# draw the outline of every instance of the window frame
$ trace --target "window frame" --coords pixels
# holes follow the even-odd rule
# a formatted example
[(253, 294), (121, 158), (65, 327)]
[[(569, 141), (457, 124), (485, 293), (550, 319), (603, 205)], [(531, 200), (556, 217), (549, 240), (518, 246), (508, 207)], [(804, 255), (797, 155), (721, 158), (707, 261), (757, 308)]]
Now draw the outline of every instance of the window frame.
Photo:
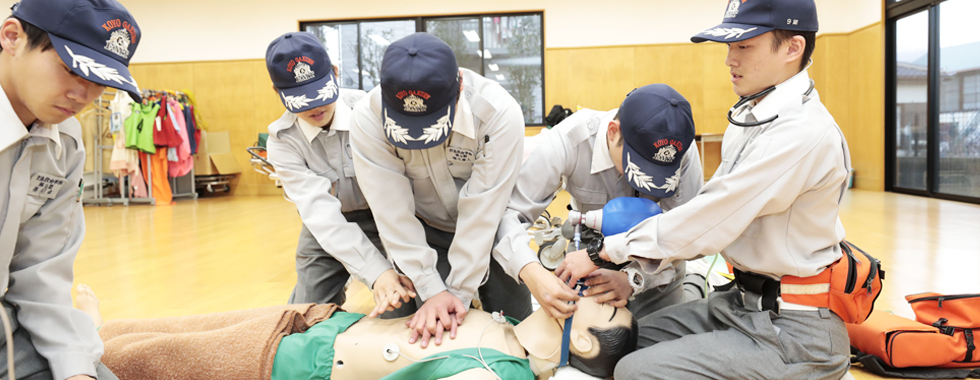
[[(546, 125), (545, 119), (548, 112), (546, 100), (545, 18), (543, 10), (527, 10), (522, 11), (479, 13), (438, 14), (417, 16), (396, 16), (386, 17), (303, 20), (298, 21), (299, 31), (305, 31), (308, 26), (324, 24), (353, 24), (357, 26), (358, 41), (357, 46), (358, 52), (357, 63), (359, 72), (363, 67), (361, 49), (361, 24), (367, 22), (402, 21), (415, 21), (415, 32), (426, 32), (426, 21), (444, 21), (470, 19), (476, 18), (478, 22), (480, 39), (479, 45), (480, 51), (485, 51), (484, 18), (501, 17), (536, 16), (540, 17), (541, 34), (540, 63), (541, 71), (541, 97), (540, 102), (541, 114), (537, 115), (540, 119), (540, 123), (525, 123), (525, 127), (542, 127)], [(486, 77), (485, 72), (486, 63), (481, 54), (480, 75)], [(363, 88), (363, 74), (358, 74), (358, 88)]]
[[(948, 0), (887, 0), (885, 12), (885, 51), (886, 55), (885, 80), (886, 87), (885, 96), (885, 191), (970, 203), (980, 204), (980, 197), (975, 197), (941, 192), (939, 185), (940, 163), (940, 126), (942, 79), (939, 71), (941, 50), (940, 43), (940, 5)], [(899, 187), (896, 183), (898, 176), (896, 172), (898, 155), (896, 139), (897, 135), (895, 128), (897, 104), (897, 20), (913, 15), (920, 12), (927, 12), (928, 20), (927, 91), (927, 121), (926, 190)], [(960, 105), (965, 107), (963, 90), (965, 83), (960, 83)]]

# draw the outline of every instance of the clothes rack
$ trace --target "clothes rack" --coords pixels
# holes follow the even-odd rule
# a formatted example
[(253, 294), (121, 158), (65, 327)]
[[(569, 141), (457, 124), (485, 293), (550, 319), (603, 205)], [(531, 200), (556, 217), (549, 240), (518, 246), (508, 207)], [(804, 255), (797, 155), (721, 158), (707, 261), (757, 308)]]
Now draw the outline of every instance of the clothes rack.
[(106, 122), (111, 114), (106, 97), (113, 98), (117, 91), (105, 91), (95, 100), (93, 110), (95, 122), (95, 130), (92, 150), (93, 160), (93, 171), (84, 173), (84, 178), (90, 180), (85, 183), (85, 189), (92, 188), (91, 196), (87, 196), (82, 199), (83, 205), (121, 204), (127, 206), (132, 203), (156, 204), (152, 194), (152, 183), (149, 184), (148, 198), (132, 198), (127, 195), (130, 185), (130, 176), (125, 176), (119, 180), (119, 197), (105, 197), (104, 192), (104, 151), (113, 149), (113, 145), (102, 145), (102, 139)]

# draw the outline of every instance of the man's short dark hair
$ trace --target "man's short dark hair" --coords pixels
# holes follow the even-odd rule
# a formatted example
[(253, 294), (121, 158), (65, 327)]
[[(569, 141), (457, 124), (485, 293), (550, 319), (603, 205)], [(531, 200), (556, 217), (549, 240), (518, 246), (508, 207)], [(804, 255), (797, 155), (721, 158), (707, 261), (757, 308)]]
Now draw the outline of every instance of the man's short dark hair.
[(774, 53), (780, 48), (783, 43), (798, 35), (804, 38), (805, 42), (805, 46), (799, 68), (802, 71), (808, 64), (815, 48), (815, 44), (816, 32), (798, 31), (779, 29), (777, 29), (772, 31), (773, 35), (772, 49)]
[[(19, 20), (27, 37), (30, 51), (40, 47), (42, 52), (54, 48), (47, 32), (30, 23), (23, 20), (15, 16), (11, 16), (9, 17)], [(0, 47), (0, 51), (2, 51), (2, 47)]]
[(636, 319), (632, 318), (630, 328), (620, 327), (601, 329), (591, 327), (587, 330), (595, 336), (600, 348), (599, 353), (591, 358), (584, 358), (572, 353), (569, 354), (569, 365), (590, 376), (602, 378), (609, 378), (613, 376), (616, 364), (626, 355), (636, 350), (638, 341), (638, 325)]

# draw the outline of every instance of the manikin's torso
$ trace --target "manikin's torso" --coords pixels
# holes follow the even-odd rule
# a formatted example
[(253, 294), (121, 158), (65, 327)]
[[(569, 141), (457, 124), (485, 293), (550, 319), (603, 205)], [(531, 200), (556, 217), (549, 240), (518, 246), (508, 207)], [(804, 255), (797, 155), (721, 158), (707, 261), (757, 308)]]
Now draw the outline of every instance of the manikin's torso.
[[(462, 325), (458, 327), (456, 339), (450, 339), (448, 330), (444, 333), (441, 345), (434, 345), (434, 338), (430, 339), (427, 349), (422, 349), (419, 343), (409, 344), (408, 340), (412, 330), (405, 326), (406, 318), (386, 320), (365, 317), (337, 336), (334, 346), (335, 353), (331, 380), (356, 380), (379, 379), (412, 363), (406, 356), (414, 360), (420, 360), (431, 355), (452, 350), (468, 348), (491, 348), (506, 354), (521, 358), (526, 358), (526, 352), (514, 333), (512, 324), (493, 322), (490, 314), (479, 310), (470, 310)], [(397, 345), (401, 355), (390, 361), (385, 358), (386, 347), (391, 344)]]

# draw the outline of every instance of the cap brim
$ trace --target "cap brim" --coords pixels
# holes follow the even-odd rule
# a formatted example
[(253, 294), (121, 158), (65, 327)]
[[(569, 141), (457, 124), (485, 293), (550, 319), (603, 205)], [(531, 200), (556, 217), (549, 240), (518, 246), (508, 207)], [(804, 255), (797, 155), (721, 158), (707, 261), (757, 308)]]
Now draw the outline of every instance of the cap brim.
[(298, 113), (333, 103), (339, 98), (339, 87), (332, 70), (327, 77), (299, 86), (285, 89), (279, 88), (280, 100), (290, 113)]
[(667, 198), (673, 196), (675, 192), (680, 179), (680, 168), (682, 160), (678, 159), (674, 165), (661, 165), (648, 161), (630, 146), (628, 142), (623, 144), (623, 170), (628, 182), (633, 189), (648, 195), (660, 198)]
[(410, 116), (400, 113), (396, 107), (390, 107), (382, 96), (382, 119), (384, 123), (385, 134), (388, 141), (398, 148), (407, 149), (428, 149), (439, 145), (447, 139), (452, 130), (455, 117), (457, 101), (451, 101), (445, 106), (427, 115), (421, 116)]
[(140, 90), (136, 81), (131, 75), (126, 65), (104, 53), (52, 34), (48, 33), (53, 46), (65, 64), (77, 75), (91, 82), (101, 85), (114, 88), (128, 92), (134, 101), (141, 101)]
[(721, 42), (725, 43), (736, 42), (746, 40), (774, 30), (774, 28), (753, 25), (733, 23), (723, 23), (697, 34), (691, 38), (691, 42), (698, 43), (708, 41)]

